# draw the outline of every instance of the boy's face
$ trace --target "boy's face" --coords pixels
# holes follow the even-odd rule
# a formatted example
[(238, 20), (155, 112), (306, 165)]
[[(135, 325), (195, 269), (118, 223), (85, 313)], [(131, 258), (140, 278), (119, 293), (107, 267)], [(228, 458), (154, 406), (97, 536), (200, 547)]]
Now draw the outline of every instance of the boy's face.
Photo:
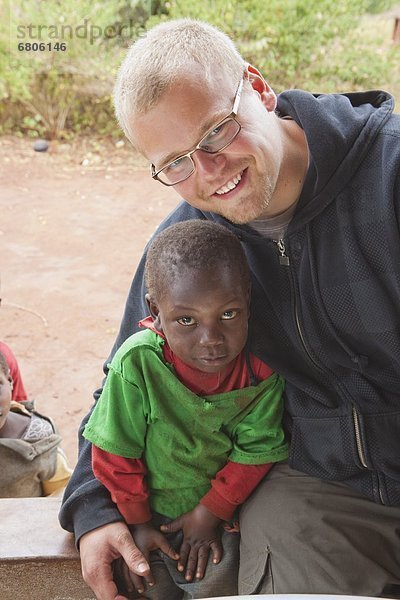
[(250, 292), (244, 287), (237, 269), (220, 268), (216, 273), (206, 269), (196, 272), (185, 270), (180, 279), (167, 285), (161, 300), (148, 300), (151, 312), (155, 320), (156, 328), (163, 332), (173, 352), (188, 365), (207, 373), (216, 373), (224, 369), (242, 350), (247, 340)]
[(7, 374), (0, 368), (0, 430), (3, 427), (7, 419), (8, 414), (10, 410), (11, 403), (12, 385), (12, 379), (8, 372)]

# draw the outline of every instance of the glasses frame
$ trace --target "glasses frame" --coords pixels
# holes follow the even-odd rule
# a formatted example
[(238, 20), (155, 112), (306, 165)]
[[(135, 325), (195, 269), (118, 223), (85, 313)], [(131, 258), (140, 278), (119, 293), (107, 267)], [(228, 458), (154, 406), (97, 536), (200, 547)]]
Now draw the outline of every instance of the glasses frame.
[[(243, 87), (246, 73), (244, 73), (238, 85), (235, 95), (232, 109), (230, 113), (211, 128), (206, 133), (195, 147), (187, 153), (180, 155), (175, 158), (162, 168), (157, 171), (154, 164), (151, 164), (151, 177), (168, 187), (176, 185), (186, 180), (195, 172), (196, 168), (192, 155), (199, 150), (211, 154), (216, 154), (222, 151), (230, 145), (237, 136), (241, 129), (241, 125), (237, 119), (237, 115), (238, 111)], [(238, 126), (238, 130), (231, 140), (221, 148), (215, 151), (210, 151), (203, 148), (201, 146), (205, 139), (210, 135), (212, 131), (220, 126), (231, 119), (236, 122)], [(188, 157), (193, 167), (189, 174), (174, 183), (168, 183), (159, 178), (159, 174), (169, 167), (173, 163), (178, 160)]]

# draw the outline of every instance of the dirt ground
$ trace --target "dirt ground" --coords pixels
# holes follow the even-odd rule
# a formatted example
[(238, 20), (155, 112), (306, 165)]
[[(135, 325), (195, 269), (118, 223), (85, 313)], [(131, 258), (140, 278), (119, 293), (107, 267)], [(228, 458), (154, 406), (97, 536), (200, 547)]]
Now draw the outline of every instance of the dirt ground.
[(176, 205), (178, 197), (172, 190), (152, 181), (147, 166), (127, 144), (107, 142), (83, 141), (68, 144), (52, 143), (47, 153), (33, 152), (31, 141), (7, 137), (0, 139), (0, 275), (1, 279), (0, 338), (11, 346), (18, 359), (28, 396), (35, 399), (37, 410), (54, 418), (63, 438), (63, 444), (72, 467), (76, 463), (78, 426), (92, 403), (92, 392), (102, 381), (102, 365), (111, 348), (117, 333), (130, 283), (145, 244), (157, 225)]

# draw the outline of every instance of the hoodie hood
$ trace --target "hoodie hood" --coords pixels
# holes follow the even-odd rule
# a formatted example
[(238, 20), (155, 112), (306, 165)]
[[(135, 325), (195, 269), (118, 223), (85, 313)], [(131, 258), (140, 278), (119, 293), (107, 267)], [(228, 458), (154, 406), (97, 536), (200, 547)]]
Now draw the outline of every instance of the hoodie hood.
[(305, 132), (309, 148), (309, 169), (294, 218), (290, 226), (291, 232), (303, 225), (325, 208), (340, 192), (360, 166), (379, 132), (390, 116), (394, 107), (394, 99), (389, 93), (382, 91), (370, 91), (357, 93), (322, 95), (324, 94), (312, 94), (298, 90), (290, 90), (279, 95), (277, 108), (278, 116), (291, 116)]

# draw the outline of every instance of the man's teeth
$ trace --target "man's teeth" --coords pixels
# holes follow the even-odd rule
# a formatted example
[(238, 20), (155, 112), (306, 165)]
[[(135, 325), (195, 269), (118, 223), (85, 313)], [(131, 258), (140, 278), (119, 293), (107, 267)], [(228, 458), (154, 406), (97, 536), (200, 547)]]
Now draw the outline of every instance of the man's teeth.
[(242, 174), (240, 173), (233, 178), (233, 179), (228, 182), (222, 187), (218, 189), (215, 193), (220, 195), (228, 192), (235, 188), (240, 181), (241, 179)]

